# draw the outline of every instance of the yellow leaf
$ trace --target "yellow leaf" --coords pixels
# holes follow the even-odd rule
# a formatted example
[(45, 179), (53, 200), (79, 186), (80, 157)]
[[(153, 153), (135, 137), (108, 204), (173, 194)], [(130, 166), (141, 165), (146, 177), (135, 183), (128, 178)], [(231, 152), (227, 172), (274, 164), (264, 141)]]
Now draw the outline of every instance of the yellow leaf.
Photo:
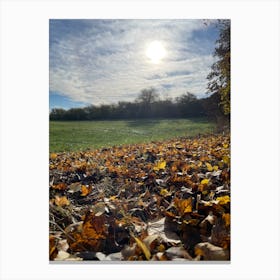
[(222, 205), (226, 204), (230, 202), (230, 198), (227, 194), (226, 196), (222, 196), (217, 198), (216, 200), (218, 201), (220, 205)]
[(219, 166), (215, 165), (216, 166), (213, 166), (214, 171), (218, 171), (219, 170)]
[(86, 196), (91, 192), (92, 188), (91, 186), (88, 187), (84, 185), (82, 185), (81, 188), (81, 196)]
[(55, 153), (51, 153), (50, 158), (53, 160), (57, 158), (57, 154)]
[(202, 162), (200, 160), (197, 165), (199, 167), (201, 167), (202, 166)]
[(186, 213), (191, 213), (192, 211), (192, 197), (187, 198), (189, 199), (185, 199), (181, 200), (177, 198), (174, 199), (174, 203), (181, 215), (184, 215)]
[(230, 159), (229, 156), (223, 156), (223, 158), (222, 158), (224, 163), (229, 164), (230, 163)]
[(208, 179), (203, 179), (201, 182), (202, 185), (208, 185), (210, 180)]
[(166, 196), (170, 195), (170, 191), (169, 193), (167, 189), (161, 189), (160, 194), (160, 195), (165, 196)]
[(66, 196), (61, 196), (63, 197), (57, 196), (55, 198), (55, 203), (57, 206), (61, 206), (61, 207), (69, 205), (70, 203)]
[(139, 239), (135, 237), (134, 238), (138, 246), (143, 252), (147, 260), (149, 260), (151, 257), (151, 255), (150, 251), (144, 243)]
[(228, 226), (230, 225), (230, 214), (228, 213), (224, 213), (222, 216), (223, 220), (225, 221), (225, 225)]
[(207, 162), (205, 163), (207, 167), (207, 170), (210, 172), (214, 171), (213, 170), (213, 168), (211, 164)]
[(160, 160), (154, 167), (153, 169), (154, 171), (158, 171), (162, 169), (165, 169), (166, 165), (166, 161)]
[(223, 146), (225, 149), (228, 148), (229, 145), (225, 143), (224, 142)]

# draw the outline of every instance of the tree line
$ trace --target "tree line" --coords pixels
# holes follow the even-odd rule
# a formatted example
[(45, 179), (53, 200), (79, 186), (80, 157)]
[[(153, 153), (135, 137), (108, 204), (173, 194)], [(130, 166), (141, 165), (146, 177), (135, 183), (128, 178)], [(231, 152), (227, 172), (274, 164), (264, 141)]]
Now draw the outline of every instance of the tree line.
[(146, 89), (143, 89), (134, 102), (127, 102), (121, 101), (116, 104), (105, 104), (97, 106), (92, 105), (81, 108), (72, 108), (68, 110), (57, 108), (52, 109), (50, 113), (50, 120), (55, 121), (72, 121), (95, 120), (103, 120), (130, 119), (153, 118), (193, 118), (204, 117), (215, 118), (215, 115), (220, 114), (218, 106), (215, 106), (211, 97), (199, 99), (193, 94), (188, 92), (174, 99), (169, 98), (165, 99), (161, 99), (154, 88), (150, 88)]

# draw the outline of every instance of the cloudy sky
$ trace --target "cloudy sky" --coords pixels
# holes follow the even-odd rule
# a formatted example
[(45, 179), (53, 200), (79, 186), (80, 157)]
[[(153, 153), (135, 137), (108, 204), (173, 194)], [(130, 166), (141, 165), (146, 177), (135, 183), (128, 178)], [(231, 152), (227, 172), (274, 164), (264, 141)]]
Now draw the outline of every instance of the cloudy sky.
[(207, 75), (214, 60), (213, 53), (218, 32), (214, 25), (205, 25), (202, 20), (187, 20), (50, 20), (50, 40), (49, 53), (50, 83), (49, 87), (50, 95), (50, 108), (64, 108), (79, 107), (91, 104), (95, 105), (113, 103), (120, 101), (134, 101), (142, 89), (154, 87), (162, 98), (179, 96), (188, 91), (200, 97), (206, 96)]

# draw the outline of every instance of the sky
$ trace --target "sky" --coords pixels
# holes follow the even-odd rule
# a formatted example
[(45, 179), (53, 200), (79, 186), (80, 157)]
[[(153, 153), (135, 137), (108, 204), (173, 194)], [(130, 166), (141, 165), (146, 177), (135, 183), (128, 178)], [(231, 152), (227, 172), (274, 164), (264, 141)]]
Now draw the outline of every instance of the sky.
[(175, 98), (187, 92), (194, 94), (199, 98), (207, 96), (207, 76), (214, 61), (213, 53), (218, 35), (218, 31), (214, 24), (205, 25), (203, 20), (178, 19), (168, 20), (157, 19), (153, 20), (109, 20), (87, 19), (83, 20), (51, 19), (49, 23), (50, 32), (49, 41), (49, 78), (50, 108), (62, 108), (66, 109), (91, 105), (110, 104), (122, 101), (134, 101), (143, 89), (154, 87), (161, 98)]

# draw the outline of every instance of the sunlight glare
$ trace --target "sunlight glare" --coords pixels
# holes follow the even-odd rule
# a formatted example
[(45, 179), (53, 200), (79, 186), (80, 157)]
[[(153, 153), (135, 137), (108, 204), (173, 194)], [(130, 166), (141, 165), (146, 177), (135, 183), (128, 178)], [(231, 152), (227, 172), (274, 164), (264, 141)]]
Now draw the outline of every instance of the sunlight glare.
[(166, 56), (166, 51), (163, 45), (160, 41), (154, 41), (149, 44), (148, 45), (146, 51), (146, 56), (150, 59), (152, 63), (157, 64)]

